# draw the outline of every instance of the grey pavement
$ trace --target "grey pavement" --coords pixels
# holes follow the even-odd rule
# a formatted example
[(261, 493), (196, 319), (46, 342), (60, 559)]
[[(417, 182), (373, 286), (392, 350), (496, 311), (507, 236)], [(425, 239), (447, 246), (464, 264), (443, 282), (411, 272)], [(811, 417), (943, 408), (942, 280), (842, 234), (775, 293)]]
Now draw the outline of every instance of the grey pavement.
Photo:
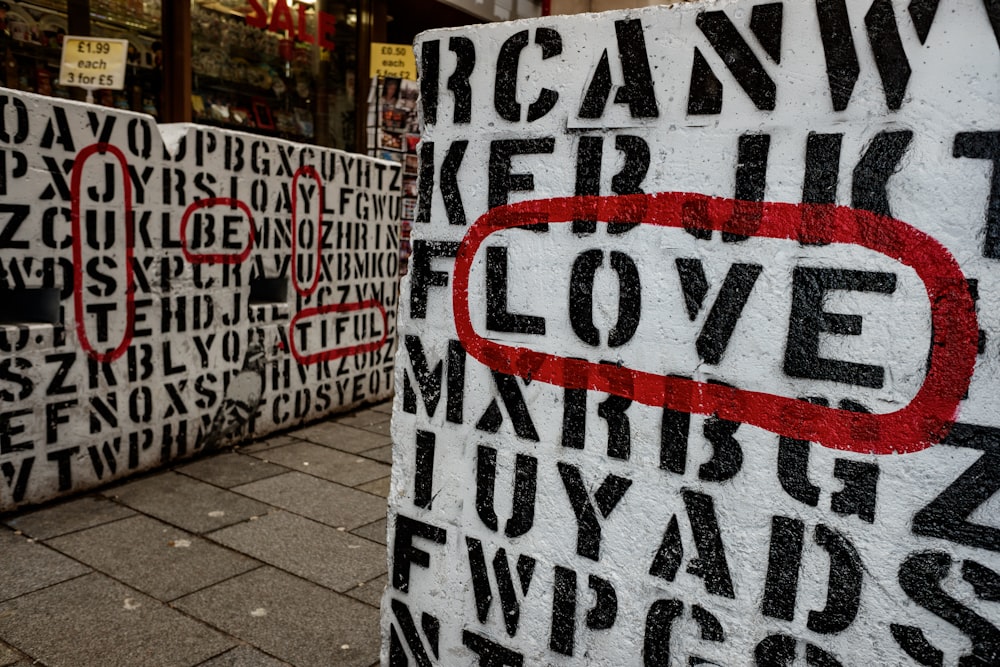
[(379, 604), (386, 582), (386, 498), (390, 488), (390, 401), (164, 469), (83, 495), (0, 517), (0, 667), (36, 665), (46, 667), (250, 667), (356, 665), (362, 667), (379, 664)]

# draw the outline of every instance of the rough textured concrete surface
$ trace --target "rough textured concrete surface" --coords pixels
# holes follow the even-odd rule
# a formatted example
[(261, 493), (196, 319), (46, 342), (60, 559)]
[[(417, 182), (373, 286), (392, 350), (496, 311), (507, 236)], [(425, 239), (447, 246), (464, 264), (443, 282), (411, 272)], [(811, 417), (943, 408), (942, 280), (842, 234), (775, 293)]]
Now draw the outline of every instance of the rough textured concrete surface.
[(400, 165), (343, 152), (192, 125), (156, 126), (150, 117), (6, 90), (0, 92), (0, 472), (0, 511), (92, 487), (187, 456), (287, 428), (391, 395), (397, 289)]
[(737, 2), (725, 0), (428, 32), (417, 38), (424, 128), (411, 273), (404, 279), (392, 433), (395, 444), (388, 525), (389, 587), (382, 605), (383, 660), (390, 664), (573, 665), (1000, 665), (1000, 408), (1000, 120), (1000, 17), (994, 3), (975, 0)]

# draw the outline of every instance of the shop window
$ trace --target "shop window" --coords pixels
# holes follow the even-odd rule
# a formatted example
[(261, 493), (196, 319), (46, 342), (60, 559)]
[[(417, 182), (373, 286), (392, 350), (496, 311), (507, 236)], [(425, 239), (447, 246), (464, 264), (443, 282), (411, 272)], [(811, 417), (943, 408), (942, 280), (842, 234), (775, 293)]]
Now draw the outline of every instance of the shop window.
[(356, 59), (356, 2), (277, 0), (192, 0), (192, 118), (196, 122), (351, 150), (354, 142), (354, 75)]
[[(65, 0), (34, 0), (28, 2), (0, 1), (0, 50), (5, 66), (0, 69), (0, 84), (6, 87), (46, 95), (67, 98), (73, 98), (75, 89), (59, 85), (58, 76), (63, 38), (69, 31), (68, 9)], [(160, 104), (162, 49), (160, 24), (161, 0), (90, 0), (90, 32), (92, 36), (125, 39), (129, 41), (129, 59), (124, 90), (99, 90), (94, 92), (94, 101), (105, 106), (143, 112), (158, 116)]]

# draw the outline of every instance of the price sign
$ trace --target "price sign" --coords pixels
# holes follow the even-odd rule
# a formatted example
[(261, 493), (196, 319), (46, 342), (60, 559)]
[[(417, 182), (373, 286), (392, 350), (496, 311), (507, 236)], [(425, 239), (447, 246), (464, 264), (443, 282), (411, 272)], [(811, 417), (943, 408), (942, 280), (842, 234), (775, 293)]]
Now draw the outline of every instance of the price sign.
[(73, 36), (68, 36), (64, 39), (59, 79), (60, 85), (81, 87), (89, 90), (100, 89), (123, 89), (125, 81), (125, 69), (127, 60), (128, 40)]
[(370, 71), (370, 76), (392, 77), (415, 80), (417, 76), (415, 59), (412, 47), (404, 44), (378, 43), (373, 42), (371, 46)]

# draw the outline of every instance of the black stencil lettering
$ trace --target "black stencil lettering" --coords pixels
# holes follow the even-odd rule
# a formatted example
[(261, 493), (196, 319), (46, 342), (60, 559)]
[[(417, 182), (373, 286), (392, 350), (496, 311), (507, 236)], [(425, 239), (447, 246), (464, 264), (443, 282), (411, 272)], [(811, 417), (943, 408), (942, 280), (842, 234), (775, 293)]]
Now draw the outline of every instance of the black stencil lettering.
[(446, 86), (454, 95), (454, 115), (453, 122), (457, 124), (465, 124), (471, 121), (472, 96), (469, 78), (476, 64), (476, 54), (474, 44), (469, 38), (460, 36), (451, 36), (449, 40), (449, 50), (456, 54), (457, 61), (456, 68), (448, 80)]
[(418, 198), (415, 222), (429, 223), (431, 219), (432, 196), (434, 191), (435, 171), (435, 143), (431, 141), (425, 141), (420, 144), (419, 151), (419, 171)]
[(812, 667), (842, 667), (842, 663), (831, 654), (815, 645), (810, 643), (806, 645), (806, 663)]
[(865, 461), (857, 461), (839, 458), (835, 461), (834, 476), (844, 482), (844, 486), (842, 490), (834, 492), (831, 499), (831, 509), (838, 514), (858, 516), (863, 521), (873, 524), (876, 504), (877, 486), (880, 470), (877, 463)]
[(696, 604), (691, 607), (691, 616), (699, 625), (701, 639), (705, 641), (720, 642), (725, 642), (725, 635), (723, 627), (716, 617), (699, 605)]
[(632, 484), (630, 480), (611, 474), (607, 475), (594, 495), (592, 503), (579, 468), (570, 464), (559, 462), (558, 469), (577, 520), (578, 533), (577, 538), (577, 554), (593, 560), (599, 560), (601, 536), (601, 527), (594, 509), (595, 505), (601, 516), (606, 519), (617, 505)]
[(78, 401), (77, 398), (53, 403), (46, 404), (45, 408), (46, 424), (46, 440), (47, 444), (54, 444), (59, 441), (58, 434), (58, 429), (59, 425), (69, 423), (71, 417), (65, 411), (77, 405)]
[(876, 135), (866, 149), (854, 170), (853, 175), (851, 207), (866, 210), (891, 218), (891, 213), (886, 186), (907, 149), (913, 136), (912, 130), (882, 132)]
[(777, 63), (780, 63), (783, 13), (783, 4), (779, 2), (757, 5), (751, 9), (751, 16), (749, 25), (750, 29), (769, 57)]
[(663, 579), (669, 582), (674, 581), (683, 559), (683, 543), (680, 533), (678, 521), (675, 514), (671, 519), (665, 531), (661, 544), (656, 553), (649, 569), (649, 574)]
[[(601, 167), (603, 155), (603, 137), (597, 136), (581, 136), (578, 143), (576, 169), (575, 196), (596, 196), (600, 194), (600, 185)], [(594, 233), (596, 229), (596, 218), (576, 219), (572, 222), (572, 230), (574, 234)], [(606, 50), (604, 58), (606, 64)], [(610, 79), (607, 84), (610, 88)], [(607, 96), (607, 90), (603, 95)]]
[[(551, 28), (538, 27), (535, 34), (535, 41), (542, 49), (542, 59), (545, 60), (560, 55), (562, 51), (562, 40), (559, 32)], [(544, 88), (540, 91), (537, 99), (528, 106), (527, 122), (531, 123), (543, 117), (552, 110), (557, 102), (559, 96), (557, 92), (551, 89)]]
[(974, 561), (964, 560), (961, 569), (963, 579), (971, 585), (979, 598), (986, 601), (995, 602), (1000, 602), (1000, 574)]
[(629, 460), (631, 449), (631, 437), (629, 416), (624, 412), (632, 405), (632, 400), (617, 396), (610, 396), (598, 405), (598, 416), (606, 420), (608, 427), (608, 440), (607, 453), (609, 457), (624, 460)]
[(562, 425), (562, 446), (577, 449), (583, 449), (585, 445), (585, 439), (588, 390), (584, 389), (574, 389), (566, 388), (564, 392), (564, 411)]
[[(968, 521), (970, 515), (1000, 490), (1000, 455), (995, 451), (985, 451), (982, 456), (941, 493), (914, 515), (912, 525), (913, 534), (943, 539), (960, 544), (1000, 553), (1000, 529)], [(980, 442), (996, 442), (997, 434), (972, 427), (956, 424), (945, 443), (960, 446), (974, 446)], [(971, 441), (968, 445), (960, 444), (963, 440)]]
[(421, 64), (419, 81), (420, 85), (420, 98), (422, 106), (422, 115), (424, 123), (429, 126), (437, 123), (438, 95), (440, 71), (440, 40), (428, 40), (421, 45)]
[[(513, 638), (517, 633), (519, 623), (520, 605), (515, 589), (506, 552), (503, 548), (498, 548), (492, 563), (498, 591), (500, 597), (502, 614), (508, 635)], [(478, 618), (481, 623), (486, 623), (493, 596), (490, 585), (482, 543), (474, 538), (466, 537), (467, 550), (472, 578)], [(517, 569), (522, 595), (527, 595), (535, 565), (534, 559), (524, 555), (518, 557)]]
[[(53, 116), (48, 121), (41, 140), (41, 146), (46, 149), (52, 149), (54, 143), (61, 144), (67, 153), (75, 153), (76, 151), (68, 121), (66, 111), (64, 108), (57, 106), (52, 107)], [(53, 125), (53, 120), (55, 120), (55, 128)]]
[[(926, 551), (909, 555), (900, 567), (898, 577), (901, 588), (916, 603), (956, 628), (970, 639), (972, 644), (971, 654), (961, 657), (958, 665), (992, 665), (1000, 662), (1000, 630), (988, 620), (960, 602), (943, 590), (941, 584), (948, 576), (953, 563), (951, 556), (944, 552)], [(906, 626), (899, 626), (901, 631), (893, 629), (894, 638), (899, 633), (912, 639), (919, 630), (906, 630)], [(933, 654), (921, 632), (919, 636), (927, 645), (917, 645), (917, 655)], [(909, 644), (899, 643), (906, 650)]]
[[(522, 394), (514, 377), (495, 371), (491, 371), (497, 389), (511, 419), (516, 434), (523, 439), (538, 442), (539, 438)], [(504, 419), (497, 400), (493, 399), (477, 423), (476, 428), (480, 430), (492, 433), (497, 433)]]
[(817, 506), (820, 493), (820, 488), (810, 482), (808, 475), (808, 468), (811, 444), (806, 441), (781, 436), (779, 440), (779, 445), (777, 467), (777, 476), (782, 489), (791, 497), (805, 504), (813, 507)]
[(804, 537), (804, 524), (801, 520), (780, 516), (773, 516), (771, 526), (771, 536), (767, 571), (761, 608), (764, 615), (789, 621), (794, 619), (797, 592)]
[[(953, 146), (953, 157), (991, 160), (992, 164), (990, 180), (990, 190), (985, 213), (985, 229), (982, 254), (985, 258), (1000, 259), (1000, 167), (1000, 132), (965, 132), (956, 134)], [(997, 1), (998, 21), (1000, 21), (1000, 2)]]
[(698, 557), (690, 560), (686, 572), (704, 579), (706, 589), (709, 593), (735, 599), (734, 591), (712, 497), (708, 495), (685, 489), (682, 493), (686, 509), (691, 525)]
[(855, 49), (845, 0), (816, 0), (817, 15), (820, 26), (820, 33), (824, 50), (829, 85), (834, 111), (840, 111), (846, 109), (860, 73), (860, 67)]
[(688, 115), (711, 115), (721, 113), (723, 98), (723, 84), (714, 73), (699, 49), (695, 46), (690, 81), (687, 111)]
[(410, 313), (412, 318), (419, 319), (426, 319), (428, 288), (433, 287), (444, 287), (448, 285), (448, 272), (442, 271), (435, 271), (431, 269), (431, 261), (435, 258), (454, 258), (457, 254), (459, 244), (455, 242), (415, 240), (413, 244), (413, 253), (411, 259), (411, 292)]
[(71, 490), (72, 486), (72, 461), (81, 450), (78, 446), (71, 447), (49, 452), (46, 460), (57, 463), (58, 488), (59, 492)]
[(518, 653), (500, 645), (483, 636), (468, 630), (463, 630), (463, 644), (472, 651), (477, 654), (480, 667), (523, 667), (523, 656)]
[[(31, 211), (31, 206), (24, 204), (0, 203), (0, 214), (9, 214), (10, 216), (0, 228), (0, 249), (26, 249), (30, 248), (28, 239), (18, 240), (14, 239), (23, 222), (27, 219)], [(2, 159), (5, 154), (0, 150), (0, 194), (6, 194), (6, 173)]]
[[(764, 200), (766, 185), (767, 165), (770, 143), (770, 134), (744, 134), (739, 137), (736, 169), (734, 198), (738, 201), (733, 210), (732, 226), (739, 229), (754, 232), (758, 229), (762, 213), (762, 205), (756, 203)], [(747, 235), (723, 231), (722, 236), (723, 242), (741, 242), (747, 239)]]
[[(4, 143), (11, 143), (18, 144), (22, 143), (27, 139), (29, 131), (29, 117), (26, 105), (22, 100), (16, 97), (11, 97), (4, 95), (0, 97), (0, 140)], [(6, 123), (6, 107), (8, 103), (12, 104), (14, 108), (16, 116), (16, 126), (13, 136), (9, 133)]]
[[(510, 537), (517, 537), (527, 533), (533, 524), (537, 482), (537, 458), (517, 453), (515, 461), (515, 472), (512, 493), (512, 514), (505, 527), (505, 536)], [(494, 531), (498, 531), (498, 522), (494, 503), (496, 479), (496, 449), (480, 445), (477, 449), (476, 472), (477, 485), (476, 490), (476, 506), (477, 512), (484, 525)]]
[(839, 176), (839, 167), (843, 134), (823, 134), (810, 132), (807, 139), (805, 167), (802, 195), (802, 203), (826, 204), (835, 203)]
[(618, 347), (624, 345), (633, 337), (638, 326), (641, 313), (641, 287), (638, 271), (634, 261), (629, 255), (613, 250), (610, 255), (610, 264), (617, 274), (619, 281), (619, 301), (617, 321), (609, 333), (608, 342), (609, 347)]
[(529, 44), (529, 30), (522, 30), (510, 36), (502, 45), (497, 57), (496, 73), (494, 84), (494, 107), (498, 115), (505, 120), (516, 123), (520, 121), (521, 106), (517, 99), (517, 77), (521, 51)]
[(807, 627), (815, 632), (829, 634), (841, 632), (852, 624), (859, 610), (863, 575), (862, 562), (853, 545), (840, 533), (822, 524), (815, 527), (814, 541), (828, 552), (830, 562), (826, 605), (822, 611), (810, 611), (808, 615)]
[(739, 443), (733, 436), (742, 423), (722, 419), (714, 416), (706, 419), (703, 425), (703, 433), (713, 448), (712, 458), (699, 467), (699, 480), (715, 482), (724, 482), (733, 478), (741, 470), (743, 459), (742, 449)]
[(793, 286), (792, 305), (784, 362), (784, 372), (792, 377), (825, 380), (866, 387), (882, 388), (885, 374), (884, 367), (833, 359), (819, 357), (820, 334), (859, 335), (862, 330), (862, 317), (858, 315), (825, 312), (822, 308), (826, 292), (832, 290), (847, 290), (893, 294), (896, 286), (896, 275), (887, 273), (806, 267), (796, 267), (793, 272)]
[(595, 604), (586, 614), (586, 624), (589, 629), (597, 630), (610, 629), (614, 624), (617, 617), (617, 611), (618, 607), (617, 596), (614, 586), (608, 581), (595, 575), (589, 575), (588, 586), (595, 592)]
[(393, 554), (392, 577), (392, 587), (404, 593), (408, 592), (411, 565), (417, 565), (424, 568), (429, 568), (431, 554), (413, 545), (414, 538), (418, 537), (439, 544), (446, 544), (447, 531), (440, 527), (429, 524), (398, 514), (396, 520), (392, 549)]
[(644, 34), (641, 19), (615, 21), (616, 35), (625, 83), (616, 93), (614, 102), (618, 104), (628, 104), (632, 118), (654, 118), (659, 116), (657, 103), (647, 56)]
[[(30, 450), (34, 448), (33, 440), (14, 442), (15, 437), (25, 432), (26, 428), (24, 423), (14, 423), (12, 420), (34, 414), (31, 409), (25, 408), (0, 413), (0, 455), (10, 454), (14, 452)], [(2, 398), (6, 401), (13, 399)]]
[(582, 119), (599, 119), (603, 114), (612, 85), (608, 52), (605, 48), (598, 63), (595, 68), (588, 86), (583, 97), (578, 115)]
[(442, 164), (440, 189), (449, 223), (453, 225), (466, 225), (467, 221), (464, 207), (458, 183), (458, 173), (468, 145), (468, 141), (463, 140), (452, 142)]
[[(642, 138), (634, 135), (618, 135), (615, 139), (615, 149), (624, 154), (624, 163), (620, 171), (612, 177), (611, 186), (612, 192), (619, 195), (634, 194), (639, 194), (643, 192), (641, 185), (647, 174), (650, 164), (650, 151), (648, 143)], [(638, 223), (609, 222), (607, 228), (608, 234), (622, 234), (635, 227)]]
[(675, 262), (685, 301), (685, 306), (690, 320), (694, 321), (699, 313), (710, 286), (704, 271), (701, 259), (683, 258), (676, 258)]
[[(394, 618), (401, 631), (418, 667), (429, 667), (433, 665), (406, 604), (394, 598), (390, 601)], [(438, 622), (436, 618), (424, 613), (422, 617), (422, 626), (429, 641), (430, 647), (435, 658), (439, 657), (437, 635), (433, 632), (427, 634), (427, 627), (435, 628)], [(392, 667), (401, 667), (408, 664), (393, 626), (391, 638), (392, 643), (397, 645), (397, 650), (390, 651), (393, 655), (389, 662)]]
[(644, 629), (643, 658), (645, 667), (671, 667), (672, 663), (670, 657), (670, 642), (673, 624), (683, 614), (683, 603), (677, 600), (661, 600), (654, 601), (648, 612)]
[(926, 667), (943, 667), (943, 652), (928, 641), (922, 630), (913, 626), (892, 623), (889, 628), (894, 639), (906, 653), (918, 663)]
[(0, 473), (2, 473), (8, 489), (11, 489), (11, 498), (14, 503), (18, 503), (24, 499), (33, 466), (36, 458), (32, 456), (23, 458), (18, 461), (20, 468), (16, 467), (15, 461), (5, 461), (0, 464)]
[[(490, 154), (488, 170), (488, 205), (490, 209), (507, 204), (510, 192), (527, 192), (534, 190), (534, 178), (532, 173), (511, 173), (513, 155), (551, 154), (554, 150), (555, 142), (554, 136), (534, 139), (493, 140), (490, 144)], [(539, 225), (533, 225), (537, 230)]]
[(450, 340), (448, 347), (447, 382), (446, 419), (451, 423), (461, 424), (463, 420), (464, 388), (466, 353), (460, 342), (456, 340)]
[(594, 282), (597, 270), (603, 263), (604, 251), (597, 249), (592, 249), (579, 254), (574, 262), (571, 275), (569, 297), (569, 310), (570, 322), (575, 334), (584, 342), (595, 347), (600, 345), (600, 333), (593, 322), (593, 298)]
[(575, 620), (577, 589), (577, 579), (576, 572), (556, 565), (554, 573), (555, 578), (554, 583), (550, 637), (549, 648), (554, 651), (563, 655), (572, 656), (575, 642)]
[(737, 81), (759, 110), (771, 110), (775, 109), (776, 86), (744, 39), (725, 13), (721, 11), (701, 12), (697, 17), (696, 23)]
[(508, 309), (508, 249), (502, 246), (488, 246), (486, 256), (487, 267), (486, 286), (486, 328), (493, 331), (539, 335), (545, 335), (545, 318), (538, 316), (511, 313)]
[(420, 508), (431, 509), (433, 497), (433, 478), (436, 435), (432, 432), (417, 430), (416, 437), (415, 471), (414, 490), (414, 504)]
[(730, 267), (719, 293), (703, 325), (696, 343), (696, 349), (701, 359), (707, 363), (715, 365), (720, 363), (752, 290), (762, 270), (762, 266), (754, 264), (745, 264), (737, 263)]
[(875, 0), (865, 16), (865, 23), (876, 66), (882, 81), (887, 106), (891, 110), (897, 110), (901, 106), (911, 71), (900, 37), (891, 0)]
[(984, 5), (996, 40), (1000, 47), (1000, 0), (983, 0)]
[[(796, 639), (790, 636), (777, 634), (768, 636), (755, 647), (755, 662), (758, 667), (792, 667), (796, 658)], [(806, 646), (806, 664), (812, 667), (842, 667), (841, 663), (831, 654), (809, 642)]]
[(45, 358), (46, 364), (58, 363), (58, 366), (53, 373), (46, 390), (46, 396), (52, 396), (70, 394), (76, 394), (78, 390), (76, 385), (66, 385), (66, 379), (77, 358), (76, 353), (60, 353), (48, 355)]
[(660, 468), (679, 474), (685, 474), (688, 445), (688, 436), (690, 425), (690, 414), (663, 408), (661, 424)]
[[(417, 335), (405, 335), (404, 343), (414, 375), (419, 386), (424, 406), (429, 417), (433, 417), (441, 395), (443, 360), (439, 360), (432, 371), (430, 370), (421, 340)], [(411, 386), (409, 394), (413, 396), (412, 411), (404, 398), (404, 408), (407, 412), (416, 413), (415, 395)]]
[(911, 0), (908, 5), (908, 11), (915, 28), (921, 44), (925, 44), (939, 4), (939, 0)]

